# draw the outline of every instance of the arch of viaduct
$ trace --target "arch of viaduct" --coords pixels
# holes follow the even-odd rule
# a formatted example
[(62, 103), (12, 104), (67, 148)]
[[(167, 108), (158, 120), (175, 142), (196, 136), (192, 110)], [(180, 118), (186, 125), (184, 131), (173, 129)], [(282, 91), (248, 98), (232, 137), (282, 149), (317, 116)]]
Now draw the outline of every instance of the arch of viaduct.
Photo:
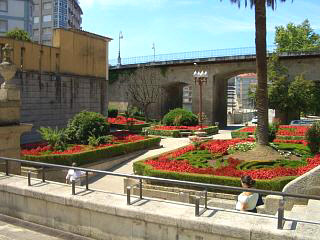
[[(160, 117), (170, 109), (182, 106), (182, 86), (189, 85), (193, 85), (192, 104), (192, 111), (198, 114), (199, 98), (199, 87), (194, 84), (192, 76), (194, 69), (195, 61), (201, 69), (205, 69), (209, 75), (208, 82), (203, 88), (203, 109), (210, 122), (219, 122), (220, 126), (226, 126), (227, 122), (227, 80), (232, 77), (243, 73), (256, 72), (255, 63), (255, 55), (245, 55), (247, 56), (224, 57), (200, 59), (181, 60), (173, 61), (148, 63), (144, 64), (124, 65), (117, 67), (110, 68), (110, 74), (119, 73), (126, 70), (138, 68), (144, 66), (152, 66), (160, 71), (162, 76), (159, 84), (165, 91), (164, 97), (153, 107), (152, 112), (154, 117)], [(314, 53), (286, 54), (281, 54), (280, 59), (281, 63), (288, 69), (290, 78), (294, 78), (297, 74), (303, 74), (306, 79), (320, 82), (320, 52), (312, 52)], [(110, 95), (110, 101), (120, 101), (125, 99), (125, 89), (119, 85), (120, 83), (116, 81), (109, 85)]]

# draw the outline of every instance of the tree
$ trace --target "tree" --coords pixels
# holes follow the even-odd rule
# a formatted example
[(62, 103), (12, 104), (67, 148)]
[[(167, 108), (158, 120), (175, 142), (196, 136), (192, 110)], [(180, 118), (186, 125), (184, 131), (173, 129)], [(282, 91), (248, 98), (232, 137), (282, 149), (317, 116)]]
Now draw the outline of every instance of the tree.
[(158, 102), (160, 98), (162, 92), (159, 83), (161, 79), (160, 73), (156, 69), (148, 67), (143, 67), (138, 69), (133, 73), (122, 76), (124, 81), (127, 85), (127, 89), (128, 97), (131, 97), (135, 102), (144, 112), (146, 121), (148, 121), (149, 117), (149, 107), (153, 104)]
[(12, 30), (7, 32), (5, 36), (9, 38), (16, 39), (14, 40), (26, 41), (30, 42), (31, 40), (31, 39), (28, 32), (25, 31), (21, 29), (16, 28)]
[[(255, 22), (256, 36), (255, 40), (256, 46), (256, 69), (258, 82), (256, 95), (257, 97), (256, 106), (257, 110), (258, 122), (257, 130), (258, 144), (264, 146), (268, 145), (268, 106), (267, 67), (267, 59), (266, 36), (266, 5), (274, 10), (277, 0), (229, 0), (233, 3), (237, 3), (240, 8), (241, 2), (245, 2), (246, 7), (249, 2), (251, 7), (255, 6)], [(287, 0), (279, 0), (278, 1), (284, 2)]]
[(300, 51), (309, 51), (320, 50), (320, 35), (315, 33), (311, 27), (309, 22), (306, 18), (301, 24), (297, 25), (290, 23), (285, 27), (283, 26), (276, 26), (275, 42), (277, 46), (277, 51), (281, 52)]
[(295, 112), (299, 114), (302, 112), (307, 112), (311, 110), (314, 97), (314, 82), (304, 79), (303, 75), (296, 76), (294, 80), (290, 81), (287, 69), (280, 64), (279, 59), (277, 53), (268, 59), (268, 75), (269, 85), (268, 90), (269, 102), (269, 106), (286, 114), (286, 119), (281, 119), (287, 122), (288, 118), (290, 112), (293, 113)]

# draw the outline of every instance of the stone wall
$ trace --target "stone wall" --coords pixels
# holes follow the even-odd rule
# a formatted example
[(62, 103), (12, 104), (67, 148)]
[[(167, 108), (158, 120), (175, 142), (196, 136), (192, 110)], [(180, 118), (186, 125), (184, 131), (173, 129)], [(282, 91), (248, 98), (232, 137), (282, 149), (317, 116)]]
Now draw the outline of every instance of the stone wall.
[(11, 176), (0, 180), (0, 212), (4, 214), (46, 226), (97, 239), (111, 239), (160, 240), (166, 239), (187, 240), (222, 240), (259, 240), (263, 239), (284, 240), (315, 240), (320, 233), (319, 225), (307, 222), (287, 221), (283, 230), (277, 230), (277, 221), (276, 217), (229, 210), (222, 210), (218, 208), (210, 208), (200, 217), (195, 217), (194, 205), (151, 199), (146, 198), (130, 206), (126, 205), (126, 196), (122, 195), (84, 189), (77, 186), (75, 196), (71, 195), (71, 185), (57, 184), (51, 182), (43, 183), (39, 180), (31, 179), (32, 186), (28, 187), (26, 178), (19, 176)]
[[(42, 73), (41, 75), (37, 72), (17, 72), (14, 82), (21, 88), (21, 122), (33, 124), (32, 132), (26, 133), (21, 137), (21, 143), (26, 143), (40, 140), (37, 130), (40, 126), (60, 127), (65, 127), (69, 119), (73, 117), (77, 113), (84, 110), (99, 112), (105, 115), (106, 107), (106, 80), (103, 78), (79, 76), (62, 74), (56, 75), (52, 73)], [(0, 84), (4, 81), (0, 78)]]

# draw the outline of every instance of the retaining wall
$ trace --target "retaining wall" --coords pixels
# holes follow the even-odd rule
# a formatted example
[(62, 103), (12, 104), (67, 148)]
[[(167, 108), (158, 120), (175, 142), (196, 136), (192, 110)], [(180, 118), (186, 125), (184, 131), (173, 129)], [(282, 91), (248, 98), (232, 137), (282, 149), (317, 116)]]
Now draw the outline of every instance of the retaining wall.
[(283, 230), (276, 230), (277, 222), (276, 218), (228, 210), (210, 209), (200, 217), (195, 217), (193, 205), (150, 199), (145, 199), (133, 205), (126, 205), (126, 196), (95, 191), (86, 191), (82, 188), (76, 187), (77, 195), (71, 196), (71, 187), (64, 184), (42, 183), (38, 180), (32, 180), (33, 186), (27, 187), (27, 178), (14, 176), (0, 176), (0, 212), (4, 214), (58, 229), (98, 239), (122, 240), (127, 239), (143, 240), (147, 239), (158, 240), (162, 239), (185, 240), (231, 240), (242, 239), (259, 240), (263, 239), (284, 240), (306, 240), (317, 239), (320, 233), (319, 225), (297, 222), (293, 223), (287, 222)]

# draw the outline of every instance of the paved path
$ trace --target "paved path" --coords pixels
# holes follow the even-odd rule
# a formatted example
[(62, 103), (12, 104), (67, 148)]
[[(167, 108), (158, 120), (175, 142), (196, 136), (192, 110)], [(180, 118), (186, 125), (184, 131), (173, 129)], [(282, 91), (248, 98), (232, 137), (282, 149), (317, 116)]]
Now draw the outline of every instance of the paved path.
[(88, 238), (68, 233), (36, 224), (7, 216), (0, 214), (0, 240), (63, 240), (61, 239), (68, 240), (89, 240), (92, 238)]
[[(142, 160), (147, 158), (185, 146), (190, 144), (190, 140), (187, 138), (163, 138), (160, 143), (163, 147), (161, 148), (150, 150), (143, 154), (129, 161), (119, 165), (108, 171), (112, 171), (118, 173), (133, 174), (133, 163), (136, 161)], [(95, 189), (103, 190), (116, 193), (120, 193), (120, 194), (124, 192), (124, 187), (123, 178), (119, 177), (111, 176), (107, 176), (99, 178), (93, 179), (90, 182), (90, 188)], [(231, 130), (220, 130), (219, 133), (213, 136), (213, 139), (231, 139)]]

